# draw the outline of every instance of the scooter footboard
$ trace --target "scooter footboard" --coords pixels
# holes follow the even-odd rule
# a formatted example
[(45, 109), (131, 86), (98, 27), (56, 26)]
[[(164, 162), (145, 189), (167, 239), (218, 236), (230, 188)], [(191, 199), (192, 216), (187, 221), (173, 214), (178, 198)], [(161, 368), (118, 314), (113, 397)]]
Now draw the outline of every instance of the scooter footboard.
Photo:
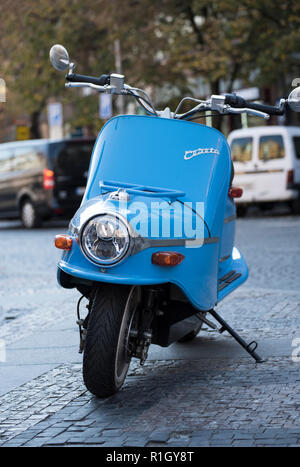
[(218, 277), (218, 302), (224, 298), (234, 290), (241, 285), (247, 280), (248, 276), (248, 268), (243, 256), (238, 249), (234, 246), (231, 256), (221, 263), (220, 262)]

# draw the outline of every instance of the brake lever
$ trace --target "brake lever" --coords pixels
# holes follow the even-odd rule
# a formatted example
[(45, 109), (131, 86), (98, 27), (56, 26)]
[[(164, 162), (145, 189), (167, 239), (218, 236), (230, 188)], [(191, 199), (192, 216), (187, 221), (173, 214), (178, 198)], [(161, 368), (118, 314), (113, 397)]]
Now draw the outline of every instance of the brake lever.
[(69, 82), (64, 84), (66, 88), (77, 87), (88, 87), (96, 90), (102, 92), (109, 92), (111, 88), (111, 86), (109, 85), (104, 86), (96, 85), (91, 83), (77, 82)]
[(128, 91), (124, 88), (125, 89), (118, 90), (116, 86), (114, 85), (106, 85), (102, 86), (91, 83), (79, 82), (67, 82), (69, 83), (65, 83), (65, 87), (68, 88), (75, 87), (79, 88), (84, 87), (88, 87), (95, 90), (99, 92), (105, 92), (111, 94), (124, 95), (128, 95)]
[(270, 118), (270, 115), (264, 112), (251, 109), (247, 108), (235, 108), (228, 106), (227, 109), (224, 109), (223, 113), (231, 113), (235, 114), (248, 113), (246, 114), (262, 117), (267, 120)]

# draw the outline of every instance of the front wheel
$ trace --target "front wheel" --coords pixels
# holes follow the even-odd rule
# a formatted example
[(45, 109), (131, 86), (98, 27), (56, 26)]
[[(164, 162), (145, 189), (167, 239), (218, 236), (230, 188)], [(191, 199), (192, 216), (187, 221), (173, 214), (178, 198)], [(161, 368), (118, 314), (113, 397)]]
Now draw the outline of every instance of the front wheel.
[(129, 287), (123, 286), (107, 285), (102, 287), (97, 287), (94, 295), (91, 301), (91, 305), (84, 348), (83, 365), (83, 377), (85, 385), (90, 392), (98, 397), (107, 397), (117, 392), (122, 386), (125, 380), (129, 367), (131, 359), (131, 355), (128, 344), (129, 340), (130, 324), (140, 301), (140, 287)]

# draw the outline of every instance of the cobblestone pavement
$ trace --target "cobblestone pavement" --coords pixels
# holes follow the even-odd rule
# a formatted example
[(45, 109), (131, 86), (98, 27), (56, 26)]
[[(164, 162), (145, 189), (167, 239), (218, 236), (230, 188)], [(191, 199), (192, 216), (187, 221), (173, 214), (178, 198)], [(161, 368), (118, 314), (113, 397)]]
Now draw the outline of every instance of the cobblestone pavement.
[(61, 289), (56, 282), (56, 265), (60, 255), (58, 251), (53, 246), (54, 236), (58, 233), (64, 233), (67, 228), (66, 222), (52, 222), (48, 224), (48, 228), (27, 231), (21, 228), (19, 222), (6, 222), (0, 221), (0, 243), (1, 253), (0, 274), (1, 280), (0, 285), (0, 338), (4, 339), (8, 345), (33, 333), (39, 329), (44, 328), (68, 316), (74, 316), (74, 311), (79, 295), (71, 291)]
[[(148, 361), (143, 368), (133, 361), (124, 389), (115, 396), (102, 400), (94, 399), (82, 384), (81, 365), (75, 364), (62, 365), (5, 395), (0, 397), (0, 445), (5, 446), (148, 446), (300, 446), (300, 363), (292, 359), (292, 339), (300, 337), (300, 217), (248, 218), (237, 221), (237, 244), (244, 253), (250, 268), (250, 276), (247, 283), (218, 306), (219, 313), (247, 340), (255, 338), (260, 341), (287, 339), (291, 342), (290, 352), (271, 357), (263, 364), (255, 365), (247, 354), (241, 358), (219, 358), (175, 359)], [(53, 259), (49, 257), (49, 270), (45, 273), (41, 267), (40, 274), (46, 274), (55, 300), (49, 313), (49, 300), (42, 307), (50, 321), (55, 307), (66, 306), (66, 313), (74, 312), (74, 292), (68, 291), (71, 303), (49, 278), (53, 271)], [(23, 334), (35, 332), (37, 324), (37, 312), (43, 301), (34, 302), (34, 310), (4, 325), (8, 336), (13, 336), (9, 326), (18, 326), (18, 321), (23, 320)], [(205, 330), (201, 333), (207, 340), (227, 342), (230, 337)], [(40, 247), (53, 233), (46, 229), (38, 241)], [(16, 230), (21, 244), (25, 232)], [(44, 288), (45, 275), (37, 282)], [(26, 327), (26, 315), (30, 324)]]
[(1, 411), (0, 415), (3, 446), (49, 446), (72, 445), (125, 446), (235, 446), (300, 445), (299, 409), (300, 405), (299, 380), (299, 363), (293, 363), (290, 358), (281, 358), (256, 366), (247, 359), (233, 363), (227, 360), (201, 361), (188, 362), (183, 360), (153, 361), (146, 364), (144, 368), (133, 365), (122, 392), (104, 400), (98, 400), (86, 392), (82, 382), (80, 365), (64, 365), (1, 398)]

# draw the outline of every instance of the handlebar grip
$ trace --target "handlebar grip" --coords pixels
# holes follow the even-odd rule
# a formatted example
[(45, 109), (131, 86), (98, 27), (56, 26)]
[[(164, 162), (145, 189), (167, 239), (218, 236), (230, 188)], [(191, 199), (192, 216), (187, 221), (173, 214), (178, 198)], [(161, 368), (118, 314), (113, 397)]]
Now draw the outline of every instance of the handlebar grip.
[(284, 109), (279, 109), (278, 107), (274, 106), (267, 105), (254, 103), (246, 102), (246, 107), (251, 109), (261, 111), (266, 113), (270, 115), (283, 115), (284, 113)]
[(275, 106), (273, 106), (261, 104), (249, 102), (244, 99), (241, 97), (235, 94), (225, 94), (225, 104), (227, 104), (233, 107), (240, 108), (248, 108), (250, 109), (259, 111), (264, 112), (270, 115), (283, 115), (284, 113), (284, 109), (282, 110)]
[(229, 105), (233, 107), (242, 108), (246, 107), (246, 100), (241, 97), (235, 94), (225, 94), (225, 104)]
[(66, 80), (70, 82), (80, 82), (93, 84), (101, 86), (103, 86), (107, 84), (110, 84), (110, 75), (106, 75), (104, 74), (102, 75), (98, 78), (85, 75), (73, 74), (69, 74), (66, 76)]

